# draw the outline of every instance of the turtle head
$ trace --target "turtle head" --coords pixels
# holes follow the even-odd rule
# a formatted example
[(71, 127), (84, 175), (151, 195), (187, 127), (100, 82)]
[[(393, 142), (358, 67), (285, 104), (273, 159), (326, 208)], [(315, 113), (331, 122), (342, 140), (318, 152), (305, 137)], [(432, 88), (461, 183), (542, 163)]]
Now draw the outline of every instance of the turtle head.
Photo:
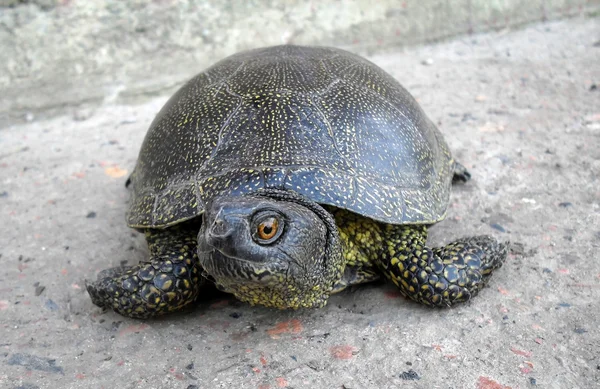
[(341, 278), (344, 268), (338, 231), (332, 216), (319, 205), (292, 192), (273, 190), (267, 190), (250, 195), (216, 198), (206, 210), (198, 239), (198, 253), (201, 266), (215, 281), (218, 288), (234, 295), (240, 300), (255, 304), (278, 308), (321, 307), (325, 304), (335, 282)]

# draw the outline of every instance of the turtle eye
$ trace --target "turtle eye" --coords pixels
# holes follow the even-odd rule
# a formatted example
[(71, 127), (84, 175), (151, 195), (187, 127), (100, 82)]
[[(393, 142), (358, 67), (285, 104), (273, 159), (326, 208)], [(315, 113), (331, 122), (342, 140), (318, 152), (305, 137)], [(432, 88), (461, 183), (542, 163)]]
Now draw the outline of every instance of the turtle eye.
[(257, 243), (264, 244), (269, 244), (273, 242), (281, 235), (282, 229), (282, 221), (280, 221), (280, 217), (271, 213), (264, 215), (260, 215), (256, 218), (255, 231), (253, 235), (254, 238)]

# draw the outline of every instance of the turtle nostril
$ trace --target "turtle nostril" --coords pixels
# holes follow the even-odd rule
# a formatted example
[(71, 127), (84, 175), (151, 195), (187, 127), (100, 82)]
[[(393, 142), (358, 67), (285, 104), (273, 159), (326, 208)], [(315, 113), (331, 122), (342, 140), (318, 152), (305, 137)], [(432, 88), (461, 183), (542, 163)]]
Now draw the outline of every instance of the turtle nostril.
[(234, 230), (230, 224), (219, 218), (216, 218), (206, 231), (205, 236), (205, 241), (208, 245), (218, 249), (222, 249), (226, 247), (231, 245), (231, 240), (234, 234)]
[(209, 235), (213, 237), (223, 237), (228, 236), (231, 230), (225, 221), (221, 220), (223, 219), (215, 219), (210, 229), (209, 230)]

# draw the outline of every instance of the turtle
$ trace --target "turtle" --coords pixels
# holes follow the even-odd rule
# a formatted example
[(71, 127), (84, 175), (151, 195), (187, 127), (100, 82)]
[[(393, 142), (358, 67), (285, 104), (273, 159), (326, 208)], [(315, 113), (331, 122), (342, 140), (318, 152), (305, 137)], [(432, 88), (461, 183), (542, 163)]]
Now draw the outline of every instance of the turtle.
[(361, 56), (336, 48), (313, 46), (283, 45), (243, 51), (221, 60), (184, 84), (165, 104), (151, 124), (143, 142), (136, 165), (126, 184), (132, 187), (127, 219), (128, 226), (146, 234), (150, 257), (136, 265), (111, 268), (100, 272), (96, 281), (85, 283), (93, 304), (133, 318), (148, 318), (176, 311), (193, 302), (214, 287), (252, 305), (282, 309), (323, 308), (330, 295), (355, 285), (385, 277), (398, 287), (401, 294), (423, 305), (446, 308), (471, 299), (486, 284), (494, 270), (501, 267), (507, 255), (508, 244), (487, 235), (461, 238), (438, 248), (427, 244), (428, 228), (446, 216), (452, 183), (470, 179), (468, 170), (454, 159), (442, 135), (408, 91), (388, 73)]

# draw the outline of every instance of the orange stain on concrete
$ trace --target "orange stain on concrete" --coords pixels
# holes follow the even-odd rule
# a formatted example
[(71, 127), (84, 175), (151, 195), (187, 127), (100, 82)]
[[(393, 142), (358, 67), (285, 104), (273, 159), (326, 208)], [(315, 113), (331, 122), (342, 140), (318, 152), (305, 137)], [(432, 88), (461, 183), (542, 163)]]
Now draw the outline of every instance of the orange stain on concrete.
[(303, 331), (303, 327), (299, 319), (292, 319), (292, 320), (279, 323), (272, 328), (266, 331), (273, 338), (279, 338), (279, 335), (287, 333), (298, 334)]
[(477, 384), (476, 388), (479, 389), (512, 389), (511, 387), (502, 385), (495, 381), (487, 377), (481, 376), (480, 376), (477, 382)]
[(531, 352), (522, 350), (512, 347), (510, 349), (513, 353), (522, 356), (529, 357), (533, 354)]
[(105, 174), (113, 178), (119, 178), (124, 176), (127, 175), (128, 171), (126, 169), (122, 169), (116, 165), (104, 169)]
[(133, 333), (135, 333), (143, 331), (149, 328), (150, 328), (150, 326), (146, 324), (141, 324), (137, 325), (131, 325), (127, 327), (120, 331), (119, 331), (118, 335), (119, 337)]
[(337, 359), (346, 360), (350, 359), (355, 355), (358, 350), (353, 346), (349, 345), (338, 345), (330, 348), (330, 353), (333, 357)]

